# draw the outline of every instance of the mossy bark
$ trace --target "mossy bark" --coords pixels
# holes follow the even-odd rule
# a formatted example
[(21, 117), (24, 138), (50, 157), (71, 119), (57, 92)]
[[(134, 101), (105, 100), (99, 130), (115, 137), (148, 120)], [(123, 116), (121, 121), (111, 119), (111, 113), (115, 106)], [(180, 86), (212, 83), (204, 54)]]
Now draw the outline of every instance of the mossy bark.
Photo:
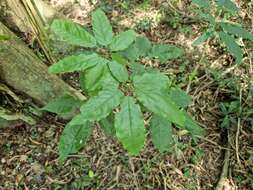
[(54, 98), (62, 95), (66, 93), (69, 93), (74, 95), (83, 101), (85, 98), (80, 92), (74, 89), (67, 84), (56, 76), (48, 74), (48, 69), (46, 65), (36, 56), (32, 50), (27, 47), (25, 43), (18, 38), (6, 27), (0, 22), (0, 35), (6, 35), (11, 38), (8, 40), (4, 40), (0, 41), (0, 77), (5, 83), (18, 91), (26, 94), (30, 97), (34, 99), (38, 104), (44, 105), (48, 102)]

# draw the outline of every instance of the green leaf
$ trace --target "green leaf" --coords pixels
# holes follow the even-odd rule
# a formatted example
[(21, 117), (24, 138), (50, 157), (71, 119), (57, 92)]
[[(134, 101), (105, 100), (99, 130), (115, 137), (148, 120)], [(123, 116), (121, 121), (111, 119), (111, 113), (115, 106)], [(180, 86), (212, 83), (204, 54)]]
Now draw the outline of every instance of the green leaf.
[(113, 61), (115, 61), (123, 65), (127, 65), (128, 63), (128, 62), (124, 57), (117, 53), (113, 53), (111, 56)]
[(139, 76), (135, 76), (134, 79), (135, 83), (144, 87), (144, 89), (149, 90), (155, 90), (159, 91), (162, 90), (166, 90), (168, 88), (169, 80), (167, 76), (159, 72), (154, 71), (152, 72), (147, 72)]
[(228, 50), (236, 59), (236, 63), (238, 63), (238, 64), (242, 62), (243, 56), (243, 52), (240, 47), (236, 42), (234, 38), (233, 37), (229, 35), (224, 32), (218, 32), (220, 38), (222, 42), (226, 45)]
[(170, 121), (180, 125), (183, 126), (185, 121), (185, 117), (183, 113), (176, 104), (170, 97), (167, 93), (167, 81), (166, 76), (162, 77), (156, 73), (147, 73), (140, 76), (134, 76), (133, 79), (134, 87), (134, 91), (139, 101), (148, 109), (158, 115)]
[(240, 26), (238, 25), (222, 22), (219, 23), (220, 25), (223, 29), (225, 31), (228, 33), (235, 35), (244, 39), (247, 39), (253, 41), (253, 34), (249, 32)]
[(229, 103), (228, 109), (228, 113), (233, 113), (240, 112), (240, 101), (236, 100), (237, 101), (233, 101)]
[(10, 38), (10, 36), (4, 35), (0, 35), (0, 41), (3, 41), (11, 39)]
[(95, 94), (100, 90), (101, 90), (103, 86), (103, 82), (108, 75), (110, 75), (107, 65), (103, 63), (100, 63), (95, 66), (86, 70), (87, 71), (82, 72), (80, 76), (80, 83), (82, 87), (82, 89), (87, 90), (90, 95), (94, 95)]
[(164, 62), (171, 59), (175, 59), (183, 55), (183, 51), (182, 49), (177, 47), (173, 45), (161, 44), (157, 45), (154, 45), (152, 48), (149, 56), (154, 58), (158, 58), (161, 62)]
[(69, 114), (76, 110), (76, 109), (80, 107), (81, 103), (81, 101), (75, 98), (74, 97), (67, 94), (50, 101), (44, 108), (43, 106), (42, 110), (43, 110), (54, 113), (61, 115), (64, 115)]
[(132, 44), (133, 45), (131, 45), (126, 49), (122, 51), (119, 52), (117, 52), (125, 58), (131, 61), (134, 61), (138, 59), (139, 57), (139, 52), (136, 46)]
[(214, 31), (212, 27), (211, 29), (209, 29), (195, 40), (192, 45), (195, 46), (197, 46), (208, 40), (210, 38), (214, 36)]
[(120, 82), (124, 82), (128, 80), (128, 72), (125, 66), (118, 63), (119, 62), (112, 61), (107, 63), (109, 64), (108, 65), (111, 72), (114, 77)]
[(84, 91), (88, 90), (87, 89), (85, 83), (86, 77), (85, 79), (86, 73), (85, 71), (81, 71), (80, 73), (79, 71), (79, 80), (80, 88)]
[(76, 153), (79, 149), (83, 147), (91, 133), (93, 128), (93, 125), (89, 122), (83, 119), (82, 115), (78, 115), (72, 119), (65, 127), (63, 132), (60, 138), (59, 147), (60, 160), (63, 161), (66, 159), (69, 154)]
[(121, 91), (114, 87), (108, 86), (108, 87), (99, 92), (100, 93), (96, 96), (91, 98), (81, 107), (81, 111), (84, 118), (90, 121), (98, 121), (106, 117), (110, 114), (113, 109), (119, 105), (121, 100), (123, 96), (123, 94)]
[(134, 62), (130, 64), (131, 72), (131, 76), (142, 75), (147, 72), (145, 66), (139, 63), (136, 63)]
[(228, 115), (226, 115), (223, 120), (221, 124), (222, 129), (223, 128), (227, 128), (228, 129), (230, 125), (230, 119)]
[(111, 136), (115, 135), (116, 131), (115, 133), (114, 122), (114, 116), (115, 115), (111, 114), (110, 115), (100, 121), (99, 123), (101, 127), (105, 133), (106, 135)]
[(126, 150), (132, 155), (137, 155), (141, 150), (144, 146), (145, 140), (145, 130), (143, 116), (141, 111), (139, 105), (137, 105), (132, 97), (125, 97), (123, 101), (120, 106), (121, 109), (120, 112), (115, 115), (115, 125), (116, 135), (119, 140), (123, 145)]
[(252, 190), (253, 188), (253, 177), (251, 175), (250, 180), (250, 186)]
[(94, 34), (96, 39), (98, 43), (104, 46), (105, 46), (109, 45), (112, 41), (113, 37), (113, 34), (112, 27), (108, 19), (105, 14), (102, 10), (99, 9), (92, 13), (92, 25)]
[(236, 7), (235, 3), (230, 0), (217, 0), (216, 2), (218, 6), (219, 6), (228, 10), (232, 11), (233, 12), (237, 12), (239, 10), (237, 6)]
[(155, 115), (154, 115), (151, 120), (150, 128), (152, 141), (156, 148), (161, 152), (163, 152), (169, 150), (169, 149), (173, 143), (172, 132), (172, 127), (170, 122), (159, 116)]
[(95, 53), (94, 53), (90, 55), (83, 54), (70, 56), (63, 59), (49, 67), (49, 73), (54, 73), (52, 74), (71, 72), (78, 71), (82, 71), (90, 68), (93, 67), (98, 64), (104, 64), (108, 62), (107, 60), (101, 57)]
[(191, 1), (199, 6), (199, 7), (208, 8), (210, 7), (210, 1), (208, 0), (193, 0)]
[(135, 63), (135, 62), (130, 64), (131, 72), (131, 80), (134, 76), (138, 75), (142, 75), (146, 73), (158, 74), (156, 75), (158, 76), (159, 74), (161, 78), (165, 78), (162, 80), (166, 81), (165, 83), (166, 89), (167, 87), (168, 82), (169, 84), (168, 78), (164, 75), (162, 75), (158, 69), (149, 67), (145, 68), (145, 66), (139, 63)]
[(193, 11), (197, 14), (198, 18), (206, 21), (212, 24), (213, 25), (215, 25), (215, 16), (214, 18), (211, 14), (204, 12), (203, 12), (200, 10), (195, 10)]
[(185, 126), (186, 130), (188, 130), (192, 135), (192, 136), (196, 137), (194, 136), (203, 136), (205, 131), (205, 130), (198, 125), (197, 122), (192, 119), (192, 117), (185, 112), (185, 119), (186, 117)]
[(94, 37), (89, 33), (81, 26), (77, 24), (66, 20), (63, 20), (55, 19), (51, 25), (51, 29), (56, 35), (57, 39), (58, 39), (72, 45), (76, 45), (84, 47), (89, 47), (91, 48), (96, 46), (96, 41)]
[(122, 32), (118, 34), (118, 35), (114, 37), (111, 44), (110, 45), (110, 50), (113, 51), (120, 51), (125, 49), (129, 47), (134, 41), (136, 37), (136, 33), (132, 30), (127, 30), (129, 31)]
[(152, 47), (152, 45), (148, 38), (144, 37), (137, 37), (135, 43), (134, 43), (136, 47), (138, 50), (139, 56), (144, 56), (148, 55), (148, 54)]
[(133, 61), (141, 57), (147, 56), (152, 46), (151, 42), (145, 37), (137, 37), (134, 43), (125, 50), (119, 53), (128, 59), (132, 61)]
[(106, 75), (106, 76), (103, 81), (102, 84), (103, 88), (107, 88), (118, 89), (119, 85), (119, 82), (116, 80), (115, 79), (111, 74), (109, 70), (108, 73), (110, 74)]
[(192, 100), (191, 96), (190, 96), (184, 91), (179, 88), (171, 88), (169, 92), (169, 95), (172, 100), (180, 107), (184, 108), (191, 104)]

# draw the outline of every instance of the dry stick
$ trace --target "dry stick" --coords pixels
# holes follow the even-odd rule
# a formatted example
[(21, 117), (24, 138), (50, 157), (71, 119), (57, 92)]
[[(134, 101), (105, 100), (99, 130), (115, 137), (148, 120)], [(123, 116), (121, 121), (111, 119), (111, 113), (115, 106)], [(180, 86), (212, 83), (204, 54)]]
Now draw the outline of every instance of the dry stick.
[(221, 173), (219, 181), (216, 187), (216, 190), (223, 190), (224, 184), (226, 181), (228, 173), (229, 163), (230, 151), (228, 148), (225, 153), (224, 164), (222, 169), (222, 173)]
[[(225, 151), (224, 162), (222, 170), (220, 177), (220, 178), (215, 189), (216, 190), (223, 190), (223, 188), (227, 179), (228, 173), (229, 164), (230, 154), (230, 147), (231, 149), (230, 145), (231, 146), (229, 142), (227, 142), (227, 149)], [(228, 136), (227, 138), (229, 138), (229, 133)]]
[[(192, 73), (192, 74), (196, 75), (197, 72), (204, 59), (205, 55), (205, 53), (203, 53), (200, 59), (200, 60)], [(190, 75), (189, 80), (186, 90), (187, 95), (190, 91), (191, 86), (192, 82), (194, 79), (192, 78), (191, 77)], [(207, 44), (209, 42), (208, 40)]]
[[(204, 51), (201, 56), (199, 54), (200, 58), (200, 59), (197, 66), (195, 68), (193, 72), (196, 76), (196, 74), (197, 72), (200, 67), (200, 66), (204, 61), (204, 59), (206, 55), (206, 51)], [(187, 86), (186, 93), (189, 93), (190, 91), (191, 86), (192, 82), (193, 79), (190, 79), (188, 85)], [(205, 45), (208, 44), (209, 44), (210, 40), (211, 39), (208, 39), (205, 44)]]
[(170, 9), (175, 12), (184, 16), (185, 16), (185, 13), (179, 10), (173, 6), (169, 0), (167, 0), (167, 4), (168, 3)]
[(44, 28), (46, 23), (44, 21), (36, 5), (33, 0), (23, 0), (21, 1), (27, 14), (31, 24), (33, 26), (32, 28), (34, 32), (43, 51), (46, 57), (51, 64), (55, 63), (55, 59), (47, 43), (48, 38), (49, 40), (47, 33), (46, 33)]
[[(239, 156), (239, 139), (240, 131), (241, 119), (239, 115), (237, 125), (236, 137), (235, 141), (236, 145), (236, 155), (237, 161), (240, 167), (242, 167), (242, 166)], [(240, 103), (239, 114), (241, 114), (242, 97), (242, 90), (240, 87)]]
[(135, 171), (134, 162), (133, 164), (133, 160), (130, 156), (129, 160), (129, 164), (130, 164), (133, 175), (134, 183), (136, 187), (136, 190), (139, 190), (140, 189), (137, 178)]

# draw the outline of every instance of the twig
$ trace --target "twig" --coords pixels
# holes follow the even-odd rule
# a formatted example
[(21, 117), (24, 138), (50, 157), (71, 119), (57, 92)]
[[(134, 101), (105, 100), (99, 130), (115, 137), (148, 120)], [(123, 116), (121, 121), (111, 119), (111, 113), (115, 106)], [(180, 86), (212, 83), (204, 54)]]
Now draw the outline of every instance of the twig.
[(218, 147), (219, 149), (224, 150), (228, 150), (228, 148), (227, 147), (223, 147), (221, 146), (217, 143), (209, 139), (204, 137), (199, 136), (197, 137), (212, 144)]
[(55, 62), (55, 59), (50, 49), (48, 42), (49, 37), (48, 36), (44, 28), (45, 28), (45, 23), (42, 17), (40, 12), (39, 12), (34, 0), (21, 0), (21, 1), (28, 16), (33, 31), (37, 38), (39, 44), (49, 62), (52, 64)]
[[(224, 162), (221, 174), (219, 180), (215, 189), (216, 190), (223, 190), (223, 188), (227, 179), (228, 173), (229, 164), (230, 154), (230, 144), (231, 143), (227, 142), (227, 149), (225, 151)], [(228, 135), (229, 137), (229, 134)]]
[(235, 146), (236, 150), (236, 156), (238, 164), (240, 167), (242, 166), (241, 163), (239, 156), (239, 138), (240, 132), (241, 120), (240, 115), (241, 115), (241, 111), (242, 95), (242, 89), (240, 89), (240, 105), (239, 112), (240, 116), (239, 114), (237, 125), (236, 137), (235, 141), (236, 147)]
[(132, 158), (130, 156), (129, 160), (129, 163), (131, 167), (131, 169), (133, 173), (133, 177), (135, 186), (136, 186), (136, 190), (139, 190), (140, 188), (138, 184), (137, 177), (136, 176), (134, 164)]

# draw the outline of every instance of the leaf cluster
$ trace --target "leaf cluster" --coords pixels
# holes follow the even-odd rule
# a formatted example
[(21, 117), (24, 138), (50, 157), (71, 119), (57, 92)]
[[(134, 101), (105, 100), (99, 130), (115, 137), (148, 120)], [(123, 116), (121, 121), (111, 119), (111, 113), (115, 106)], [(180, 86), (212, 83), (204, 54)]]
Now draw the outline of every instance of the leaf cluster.
[(59, 149), (60, 153), (60, 159), (65, 160), (69, 154), (77, 152), (85, 144), (93, 129), (95, 123), (99, 123), (106, 133), (115, 134), (117, 138), (128, 152), (132, 155), (136, 155), (141, 151), (145, 144), (146, 130), (143, 113), (149, 111), (152, 115), (150, 126), (151, 135), (154, 145), (162, 152), (168, 150), (173, 143), (172, 132), (172, 124), (181, 129), (186, 129), (195, 136), (201, 135), (204, 131), (198, 125), (183, 109), (191, 103), (191, 98), (184, 92), (178, 88), (171, 88), (169, 85), (169, 78), (155, 69), (147, 68), (135, 62), (144, 57), (151, 59), (158, 59), (162, 62), (179, 57), (183, 54), (183, 50), (173, 45), (163, 44), (152, 44), (147, 38), (139, 36), (131, 29), (117, 34), (113, 32), (111, 24), (103, 11), (99, 9), (92, 13), (92, 34), (79, 25), (65, 20), (55, 20), (52, 24), (51, 29), (57, 37), (60, 40), (70, 44), (88, 48), (90, 53), (85, 52), (77, 55), (69, 56), (57, 62), (49, 68), (49, 72), (53, 74), (72, 72), (79, 72), (81, 86), (89, 95), (89, 99), (85, 102), (81, 102), (67, 95), (56, 99), (48, 104), (44, 109), (48, 111), (60, 114), (65, 114), (78, 106), (81, 111), (66, 126), (60, 139)]
[[(235, 57), (237, 65), (241, 63), (243, 59), (243, 51), (237, 41), (240, 39), (249, 40), (253, 42), (253, 34), (248, 31), (238, 24), (232, 22), (228, 20), (229, 17), (238, 13), (239, 9), (233, 1), (229, 0), (217, 0), (213, 2), (212, 0), (193, 0), (191, 1), (200, 7), (196, 12), (197, 16), (202, 20), (208, 23), (208, 27), (204, 33), (196, 39), (192, 44), (196, 46), (201, 44), (211, 38), (215, 37), (221, 41), (226, 47), (228, 52)], [(221, 15), (224, 17), (220, 19)]]

